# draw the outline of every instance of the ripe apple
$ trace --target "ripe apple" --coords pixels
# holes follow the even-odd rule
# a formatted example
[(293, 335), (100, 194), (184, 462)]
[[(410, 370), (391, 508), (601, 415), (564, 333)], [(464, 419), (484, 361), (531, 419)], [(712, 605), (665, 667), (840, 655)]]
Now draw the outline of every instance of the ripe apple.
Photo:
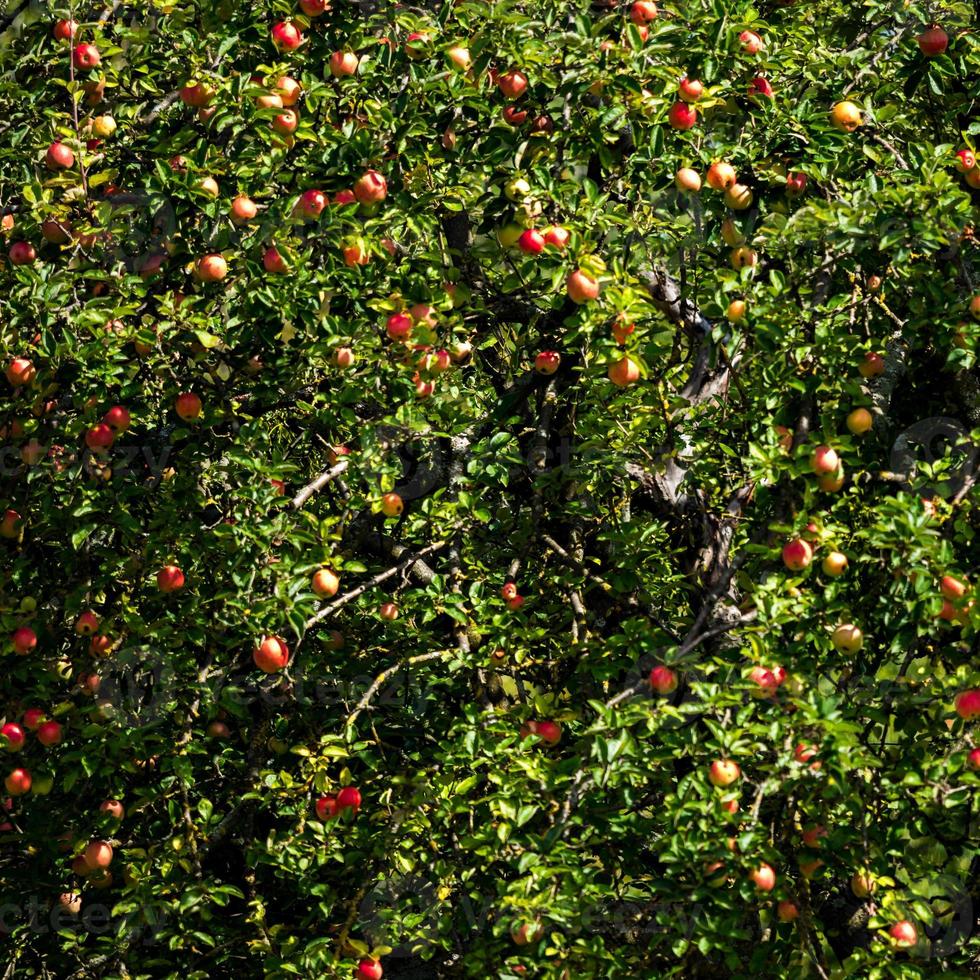
[(221, 281), (226, 275), (228, 270), (227, 263), (222, 255), (216, 253), (206, 255), (197, 260), (195, 268), (196, 275), (199, 280), (207, 283)]
[(349, 242), (342, 247), (342, 253), (344, 260), (346, 266), (351, 267), (368, 264), (370, 261), (370, 254), (365, 243), (359, 238)]
[(596, 299), (600, 290), (600, 285), (598, 281), (580, 269), (576, 269), (569, 276), (566, 283), (567, 293), (570, 299), (577, 304), (583, 304)]
[(269, 636), (264, 638), (261, 642), (253, 651), (253, 660), (257, 667), (265, 673), (275, 673), (284, 669), (289, 660), (289, 651), (284, 641), (280, 637)]
[(699, 174), (691, 168), (684, 167), (677, 170), (675, 177), (675, 185), (679, 191), (689, 193), (698, 193), (701, 188), (701, 179)]
[(570, 238), (570, 234), (564, 227), (552, 225), (542, 231), (545, 243), (560, 250), (564, 250)]
[(98, 629), (99, 621), (98, 617), (91, 611), (86, 611), (79, 615), (75, 625), (75, 632), (80, 635), (90, 635)]
[(26, 627), (19, 627), (12, 632), (11, 637), (11, 642), (15, 653), (22, 656), (28, 655), (37, 646), (37, 637), (33, 629)]
[(58, 219), (46, 219), (40, 223), (40, 231), (43, 238), (47, 241), (54, 244), (66, 244), (71, 241), (72, 224), (67, 218), (60, 218)]
[(199, 109), (207, 107), (213, 99), (216, 93), (214, 87), (206, 83), (198, 82), (186, 84), (181, 90), (179, 97), (184, 103), (190, 107)]
[(773, 99), (774, 95), (774, 91), (770, 82), (763, 76), (759, 75), (754, 78), (747, 89), (747, 95), (749, 98), (762, 97)]
[(59, 141), (55, 141), (50, 144), (46, 152), (45, 160), (48, 167), (53, 170), (61, 170), (69, 168), (74, 165), (75, 159), (73, 151), (65, 144)]
[(629, 338), (635, 332), (635, 323), (631, 322), (625, 312), (618, 314), (612, 325), (611, 330), (614, 339), (618, 345), (625, 346)]
[(336, 797), (338, 809), (348, 809), (356, 814), (361, 806), (362, 798), (360, 791), (355, 786), (347, 786), (340, 789)]
[(315, 811), (318, 818), (322, 821), (326, 821), (335, 817), (339, 811), (335, 795), (326, 795), (315, 800)]
[(673, 104), (668, 113), (668, 122), (671, 127), (683, 131), (689, 130), (697, 123), (697, 112), (694, 107), (685, 102), (681, 101)]
[(948, 48), (949, 38), (945, 31), (935, 23), (929, 25), (925, 31), (917, 37), (917, 42), (921, 52), (927, 57), (933, 57), (943, 54)]
[(113, 859), (113, 849), (108, 842), (100, 840), (91, 840), (82, 853), (83, 859), (90, 871), (108, 868)]
[(517, 99), (526, 91), (528, 84), (527, 76), (522, 72), (518, 70), (512, 70), (498, 76), (497, 81), (497, 86), (506, 98), (513, 100)]
[(746, 248), (744, 245), (740, 248), (733, 248), (729, 254), (728, 259), (733, 269), (750, 269), (758, 263), (759, 259), (759, 253), (752, 248)]
[(965, 594), (967, 590), (967, 585), (963, 582), (951, 576), (946, 575), (942, 579), (940, 585), (940, 590), (943, 597), (951, 601), (955, 601), (961, 599)]
[(351, 367), (356, 359), (352, 348), (344, 346), (336, 349), (333, 356), (334, 362), (339, 368), (345, 369)]
[(12, 265), (28, 265), (33, 264), (36, 259), (36, 252), (34, 248), (30, 243), (22, 241), (18, 241), (11, 244), (8, 250), (8, 256)]
[(379, 961), (370, 957), (366, 957), (361, 959), (358, 965), (355, 976), (356, 980), (381, 980), (383, 974), (383, 970)]
[(976, 158), (974, 152), (968, 148), (963, 148), (956, 152), (954, 160), (955, 165), (958, 171), (962, 173), (966, 173), (972, 170), (976, 167)]
[(694, 103), (700, 100), (704, 91), (704, 86), (700, 81), (692, 79), (685, 75), (681, 79), (678, 85), (678, 93), (681, 100), (690, 103)]
[(800, 196), (804, 193), (807, 183), (807, 175), (796, 172), (789, 172), (786, 178), (786, 192), (787, 196), (792, 198)]
[(297, 204), (298, 211), (305, 217), (311, 219), (318, 218), (327, 205), (327, 197), (322, 191), (315, 189), (304, 191)]
[(276, 115), (271, 122), (271, 126), (274, 131), (280, 135), (289, 135), (296, 131), (299, 119), (297, 112), (293, 109), (284, 109), (281, 113)]
[(739, 34), (738, 39), (743, 51), (750, 55), (754, 55), (763, 49), (764, 43), (761, 37), (753, 31), (745, 30)]
[(832, 643), (839, 653), (854, 654), (860, 650), (863, 644), (863, 635), (861, 630), (853, 624), (841, 624), (836, 627), (831, 636)]
[(382, 495), (380, 508), (385, 517), (397, 517), (403, 512), (404, 506), (402, 499), (397, 493), (391, 492)]
[(219, 186), (216, 180), (210, 176), (206, 176), (197, 181), (195, 186), (198, 191), (210, 197), (218, 197), (220, 192)]
[(974, 319), (980, 320), (980, 294), (979, 294), (972, 297), (969, 305), (969, 310)]
[(385, 177), (376, 170), (370, 169), (363, 174), (355, 183), (353, 187), (353, 192), (356, 198), (361, 204), (368, 205), (379, 203), (387, 197), (387, 186)]
[(99, 812), (109, 815), (113, 819), (119, 821), (123, 820), (125, 816), (125, 809), (123, 805), (119, 800), (113, 799), (107, 799), (100, 804), (99, 808)]
[(799, 915), (799, 908), (796, 903), (790, 900), (783, 900), (777, 903), (777, 916), (781, 922), (787, 923), (795, 920)]
[(7, 752), (16, 752), (20, 750), (25, 743), (26, 737), (25, 731), (19, 724), (12, 722), (7, 722), (0, 729), (0, 744)]
[(848, 566), (848, 562), (847, 558), (843, 553), (836, 551), (831, 551), (824, 558), (821, 566), (824, 573), (831, 577), (837, 577), (843, 574), (846, 570)]
[(82, 44), (74, 47), (72, 51), (72, 56), (73, 64), (76, 70), (89, 70), (95, 68), (100, 64), (101, 58), (98, 50), (94, 45), (88, 44)]
[(658, 694), (663, 695), (667, 695), (674, 692), (678, 685), (678, 678), (676, 672), (669, 668), (663, 665), (658, 665), (651, 669), (649, 677), (649, 682), (652, 689)]
[(745, 244), (746, 238), (732, 218), (727, 218), (722, 222), (721, 229), (721, 236), (726, 245), (736, 248)]
[(708, 777), (710, 782), (717, 787), (725, 787), (730, 785), (740, 778), (741, 772), (739, 765), (732, 760), (718, 759), (711, 763)]
[(850, 888), (855, 897), (862, 898), (867, 898), (874, 892), (876, 885), (874, 880), (869, 874), (856, 872), (850, 880)]
[(100, 423), (85, 432), (85, 444), (93, 453), (102, 453), (108, 450), (111, 446), (115, 438), (115, 434), (111, 428), (104, 423)]
[(330, 9), (330, 0), (299, 0), (299, 5), (302, 12), (312, 19), (321, 15)]
[(873, 416), (866, 408), (858, 408), (849, 413), (846, 419), (846, 425), (849, 431), (855, 435), (862, 435), (869, 431), (873, 425)]
[(767, 863), (763, 863), (749, 873), (749, 878), (760, 892), (770, 892), (775, 887), (776, 877), (774, 870)]
[(74, 37), (78, 27), (77, 21), (66, 19), (60, 19), (55, 22), (52, 28), (52, 36), (58, 40), (69, 40)]
[(834, 105), (830, 114), (831, 125), (844, 132), (851, 133), (862, 124), (862, 114), (860, 108), (851, 101), (841, 101)]
[(32, 778), (29, 771), (23, 768), (16, 768), (9, 773), (5, 779), (4, 783), (6, 790), (10, 796), (15, 797), (24, 795), (30, 791), (32, 784)]
[(271, 274), (286, 274), (288, 271), (288, 267), (284, 258), (275, 246), (269, 246), (264, 250), (262, 260), (265, 271)]
[(89, 651), (93, 656), (102, 657), (107, 656), (113, 647), (113, 641), (111, 637), (104, 635), (96, 634), (91, 637), (89, 645)]
[(749, 679), (754, 686), (751, 692), (752, 696), (758, 698), (771, 698), (776, 696), (779, 685), (772, 671), (761, 666), (754, 666), (749, 673)]
[(232, 202), (230, 209), (230, 216), (232, 221), (237, 225), (245, 224), (253, 219), (256, 215), (258, 210), (256, 205), (249, 197), (242, 195), (238, 195)]
[(743, 300), (737, 299), (731, 301), (726, 309), (726, 317), (731, 323), (738, 324), (744, 322), (747, 309), (747, 303)]
[(819, 752), (813, 744), (801, 743), (795, 747), (794, 753), (794, 757), (797, 762), (801, 764), (805, 764), (809, 763), (811, 769), (816, 770), (820, 769), (822, 764), (820, 761), (813, 761)]
[(397, 619), (400, 611), (396, 603), (390, 602), (385, 602), (379, 608), (379, 614), (382, 619), (388, 621), (393, 621)]
[(116, 130), (117, 126), (114, 118), (109, 115), (99, 115), (92, 122), (92, 129), (96, 136), (102, 139), (112, 136)]
[(187, 421), (192, 421), (196, 419), (201, 415), (202, 409), (202, 402), (200, 398), (196, 393), (189, 392), (179, 393), (175, 401), (175, 411), (182, 420)]
[(408, 313), (402, 312), (390, 315), (386, 322), (386, 332), (389, 338), (396, 342), (407, 342), (409, 338), (414, 325), (414, 320)]
[(457, 45), (449, 48), (446, 53), (449, 59), (456, 69), (463, 71), (467, 71), (471, 67), (472, 61), (470, 51), (465, 47)]
[(559, 723), (547, 720), (533, 723), (532, 733), (536, 735), (549, 745), (557, 744), (561, 738), (561, 729)]
[(185, 584), (185, 575), (179, 567), (172, 565), (166, 565), (157, 572), (156, 579), (157, 585), (159, 590), (166, 594), (181, 590)]
[(289, 76), (280, 76), (276, 82), (275, 89), (276, 93), (280, 95), (282, 102), (285, 107), (291, 107), (297, 103), (302, 93), (302, 86), (298, 81)]
[(131, 426), (131, 415), (127, 408), (120, 405), (116, 405), (109, 409), (103, 417), (103, 422), (117, 433), (125, 432)]
[(540, 232), (533, 228), (524, 230), (519, 237), (517, 241), (517, 245), (520, 250), (528, 254), (539, 254), (545, 247), (545, 238)]
[(271, 38), (275, 46), (280, 50), (294, 50), (302, 44), (303, 36), (299, 28), (290, 21), (281, 21), (274, 25), (271, 31)]
[(725, 162), (715, 161), (709, 167), (706, 176), (706, 180), (710, 188), (719, 191), (724, 191), (736, 183), (737, 179), (737, 175), (735, 169), (729, 164)]
[(752, 205), (753, 197), (751, 190), (746, 186), (741, 184), (735, 183), (726, 189), (724, 196), (725, 204), (730, 208), (734, 210), (746, 210)]
[(658, 9), (653, 0), (634, 0), (630, 7), (629, 15), (632, 22), (639, 27), (643, 27), (658, 17)]
[(980, 689), (971, 689), (959, 693), (954, 700), (954, 708), (956, 712), (963, 720), (970, 721), (980, 718)]
[(4, 513), (2, 520), (0, 520), (0, 536), (9, 539), (14, 539), (18, 536), (23, 525), (23, 519), (19, 513), (11, 509), (7, 509)]
[(626, 387), (638, 381), (641, 375), (640, 369), (637, 363), (627, 355), (609, 365), (607, 375), (610, 381), (618, 387)]
[(915, 946), (918, 941), (918, 936), (916, 928), (913, 923), (908, 920), (901, 920), (892, 925), (887, 932), (889, 936), (896, 946), (904, 948)]
[(36, 369), (33, 364), (29, 359), (21, 357), (15, 357), (11, 361), (6, 370), (6, 377), (11, 386), (16, 388), (30, 384), (36, 376)]
[(407, 56), (410, 60), (416, 61), (425, 57), (427, 53), (426, 49), (430, 40), (427, 34), (419, 32), (412, 32), (407, 35), (404, 45), (404, 49)]
[(980, 747), (971, 750), (967, 758), (967, 763), (970, 768), (976, 770), (980, 770)]
[(321, 597), (331, 597), (335, 595), (339, 588), (339, 578), (330, 568), (322, 568), (313, 574), (311, 582), (312, 591)]
[(230, 736), (230, 730), (224, 722), (218, 721), (212, 721), (207, 728), (207, 733), (208, 737), (218, 739), (223, 739)]
[(561, 358), (558, 352), (548, 350), (537, 353), (535, 360), (534, 367), (537, 373), (545, 376), (552, 375), (556, 372), (559, 366)]
[(357, 55), (350, 51), (341, 51), (339, 50), (332, 53), (329, 60), (329, 66), (331, 74), (337, 78), (354, 75), (357, 71), (359, 66), (359, 59)]
[(788, 569), (794, 571), (801, 571), (810, 565), (812, 558), (812, 547), (804, 540), (797, 538), (788, 542), (782, 549), (782, 560)]
[(836, 451), (830, 447), (825, 445), (821, 445), (816, 448), (811, 456), (810, 463), (811, 470), (818, 475), (834, 474), (840, 465), (840, 460)]
[(858, 367), (859, 373), (866, 379), (880, 375), (885, 371), (885, 362), (881, 355), (873, 352), (867, 352), (864, 356)]

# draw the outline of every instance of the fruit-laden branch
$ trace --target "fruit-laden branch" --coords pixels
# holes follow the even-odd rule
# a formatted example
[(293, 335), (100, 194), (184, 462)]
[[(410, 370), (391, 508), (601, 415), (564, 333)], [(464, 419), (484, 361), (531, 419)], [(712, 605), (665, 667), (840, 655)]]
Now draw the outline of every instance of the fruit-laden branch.
[(417, 560), (446, 547), (448, 543), (446, 540), (440, 540), (414, 552), (394, 566), (374, 576), (354, 589), (322, 607), (306, 622), (304, 629), (309, 630), (312, 626), (333, 615), (343, 607), (370, 589), (402, 572), (406, 571), (414, 565)]

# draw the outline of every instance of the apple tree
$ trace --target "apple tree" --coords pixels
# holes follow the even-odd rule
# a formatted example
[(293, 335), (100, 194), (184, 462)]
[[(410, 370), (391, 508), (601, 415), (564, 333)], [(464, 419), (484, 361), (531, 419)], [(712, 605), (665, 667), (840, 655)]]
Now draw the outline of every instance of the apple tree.
[(0, 959), (4, 977), (732, 977), (970, 977), (980, 971), (978, 857), (980, 473), (979, 41), (970, 4), (722, 2), (273, 0), (10, 3), (0, 16), (0, 356), (0, 742)]

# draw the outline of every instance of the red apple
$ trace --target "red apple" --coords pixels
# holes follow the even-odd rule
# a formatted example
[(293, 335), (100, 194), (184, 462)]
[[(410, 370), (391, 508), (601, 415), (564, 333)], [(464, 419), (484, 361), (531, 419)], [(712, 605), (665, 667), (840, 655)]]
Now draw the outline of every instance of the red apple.
[(98, 629), (99, 621), (98, 617), (91, 611), (86, 611), (79, 615), (74, 627), (77, 634), (82, 635), (90, 635)]
[(754, 55), (763, 49), (764, 43), (761, 37), (757, 33), (747, 30), (739, 34), (738, 39), (743, 51), (748, 54)]
[(506, 98), (513, 100), (518, 98), (526, 91), (528, 84), (528, 80), (526, 75), (522, 72), (518, 70), (511, 70), (497, 77), (497, 86)]
[(366, 205), (375, 204), (384, 200), (387, 195), (387, 186), (385, 177), (374, 169), (365, 172), (355, 183), (353, 187), (353, 193), (359, 202)]
[(951, 601), (955, 601), (961, 599), (965, 594), (967, 590), (967, 585), (963, 582), (951, 576), (944, 576), (940, 584), (940, 590), (943, 597)]
[(655, 3), (650, 0), (634, 0), (630, 7), (629, 15), (632, 22), (639, 27), (644, 26), (657, 18), (658, 13), (658, 9)]
[(709, 770), (709, 780), (715, 787), (725, 787), (730, 785), (740, 778), (741, 772), (739, 765), (732, 760), (719, 759), (711, 763)]
[(388, 517), (395, 517), (400, 515), (404, 509), (404, 505), (401, 497), (397, 493), (391, 492), (383, 495), (381, 499), (381, 510), (384, 515)]
[(115, 437), (115, 433), (108, 425), (103, 422), (98, 424), (86, 431), (85, 438), (85, 444), (93, 453), (102, 453), (108, 450), (111, 446)]
[(692, 79), (685, 75), (681, 79), (678, 85), (678, 93), (680, 98), (685, 102), (694, 103), (700, 100), (704, 91), (704, 86), (700, 81)]
[(11, 244), (8, 250), (8, 254), (11, 264), (16, 265), (28, 265), (33, 264), (36, 259), (36, 252), (34, 248), (30, 243), (22, 241), (18, 241)]
[(19, 724), (12, 722), (7, 722), (0, 729), (0, 746), (9, 752), (16, 752), (20, 750), (25, 743), (26, 737), (25, 731)]
[(256, 215), (258, 210), (256, 205), (249, 197), (242, 195), (238, 195), (232, 202), (230, 209), (230, 216), (232, 221), (237, 225), (244, 224), (252, 220)]
[(203, 256), (197, 260), (195, 271), (198, 279), (207, 283), (221, 281), (226, 275), (228, 270), (227, 263), (222, 255), (215, 253)]
[(297, 207), (300, 213), (307, 218), (318, 218), (326, 206), (327, 202), (326, 196), (321, 190), (311, 189), (303, 193), (300, 198)]
[(11, 361), (6, 370), (6, 377), (11, 386), (16, 388), (30, 384), (36, 376), (36, 370), (33, 364), (29, 359), (21, 357), (15, 357)]
[(396, 603), (392, 602), (385, 602), (380, 605), (379, 610), (379, 614), (382, 619), (389, 622), (397, 620), (400, 611)]
[(60, 19), (53, 24), (52, 31), (52, 36), (58, 40), (69, 40), (73, 38), (79, 25), (74, 20), (64, 19)]
[(958, 150), (955, 156), (955, 164), (957, 169), (962, 173), (966, 173), (972, 170), (976, 167), (976, 157), (972, 150), (968, 148)]
[(125, 432), (131, 426), (131, 415), (127, 408), (120, 405), (116, 405), (109, 409), (103, 417), (103, 422), (117, 433)]
[(684, 131), (691, 129), (697, 123), (697, 110), (685, 102), (676, 102), (670, 109), (668, 113), (668, 122), (670, 126), (676, 129)]
[(788, 197), (796, 197), (802, 195), (805, 190), (807, 182), (807, 175), (796, 172), (789, 172), (786, 178), (786, 192)]
[(671, 669), (663, 665), (653, 667), (650, 673), (649, 680), (652, 689), (657, 693), (661, 695), (666, 695), (675, 691), (678, 685), (678, 678), (676, 673)]
[(538, 254), (544, 249), (546, 242), (544, 237), (540, 232), (535, 229), (526, 229), (519, 237), (517, 243), (519, 249), (528, 254)]
[(318, 798), (315, 802), (315, 811), (318, 818), (322, 821), (326, 821), (337, 816), (339, 809), (335, 795), (328, 795)]
[(796, 919), (799, 915), (799, 908), (796, 903), (790, 900), (783, 900), (777, 903), (777, 916), (782, 923), (790, 922)]
[(122, 820), (125, 816), (125, 809), (123, 805), (119, 800), (113, 799), (109, 799), (102, 802), (99, 807), (99, 812), (108, 815), (115, 820)]
[(302, 12), (312, 19), (323, 14), (330, 9), (330, 0), (299, 0), (299, 5)]
[(760, 892), (771, 892), (775, 886), (776, 880), (776, 876), (773, 868), (764, 862), (750, 872), (749, 878)]
[(11, 639), (12, 645), (15, 653), (22, 656), (27, 655), (37, 646), (37, 637), (34, 631), (28, 627), (19, 627), (12, 632)]
[(600, 290), (599, 282), (580, 269), (576, 269), (569, 275), (566, 285), (568, 296), (575, 303), (582, 304), (595, 300)]
[(32, 784), (32, 779), (28, 770), (21, 768), (16, 768), (9, 773), (5, 779), (4, 783), (6, 790), (10, 796), (15, 797), (24, 795), (30, 791)]
[(108, 868), (113, 859), (113, 848), (108, 842), (101, 840), (91, 840), (82, 853), (83, 860), (91, 871)]
[(94, 45), (88, 44), (81, 44), (73, 48), (72, 53), (72, 58), (75, 69), (80, 70), (89, 70), (95, 68), (100, 64), (101, 58), (99, 51)]
[(838, 577), (844, 573), (848, 566), (848, 559), (843, 553), (836, 551), (830, 551), (824, 558), (821, 565), (822, 570), (828, 577)]
[(838, 454), (830, 446), (822, 445), (816, 448), (811, 456), (810, 463), (811, 470), (816, 474), (820, 476), (836, 473), (840, 465), (840, 460)]
[(956, 696), (954, 703), (954, 707), (957, 714), (963, 719), (967, 721), (972, 721), (980, 717), (980, 689), (971, 689), (962, 692)]
[(339, 810), (348, 809), (354, 813), (358, 813), (362, 800), (361, 792), (355, 787), (351, 786), (347, 786), (340, 789), (336, 797), (337, 806)]
[(61, 170), (69, 168), (73, 166), (75, 162), (74, 154), (70, 147), (59, 141), (55, 141), (50, 144), (46, 152), (45, 160), (48, 167), (53, 170)]
[(795, 748), (794, 753), (794, 757), (797, 762), (801, 764), (805, 764), (809, 763), (811, 769), (818, 770), (821, 766), (821, 761), (813, 761), (816, 757), (818, 752), (817, 748), (813, 745), (805, 743), (800, 743)]
[(747, 94), (749, 98), (757, 97), (774, 98), (774, 91), (770, 83), (765, 77), (760, 75), (754, 78), (748, 87)]
[(754, 666), (750, 672), (749, 676), (749, 680), (753, 683), (754, 687), (751, 693), (754, 697), (761, 698), (770, 698), (775, 697), (779, 685), (775, 676), (772, 671), (761, 666)]
[(281, 113), (277, 115), (272, 119), (271, 124), (272, 129), (277, 133), (281, 135), (291, 135), (297, 128), (299, 119), (298, 115), (294, 109), (284, 109)]
[(641, 373), (638, 364), (627, 355), (609, 365), (607, 375), (610, 381), (618, 387), (627, 387), (640, 379)]
[(269, 246), (264, 250), (262, 260), (265, 271), (271, 274), (286, 274), (288, 271), (288, 267), (283, 256), (275, 246)]
[(716, 161), (709, 166), (706, 176), (706, 180), (709, 186), (714, 190), (723, 191), (734, 185), (737, 180), (737, 175), (735, 169), (729, 164), (724, 162)]
[(339, 588), (339, 578), (330, 568), (321, 568), (312, 575), (311, 586), (312, 590), (317, 596), (330, 598), (335, 595)]
[(948, 48), (949, 38), (945, 31), (936, 24), (930, 24), (923, 33), (918, 36), (917, 42), (921, 52), (927, 57), (934, 57), (943, 54)]
[(918, 936), (916, 928), (913, 923), (907, 920), (902, 920), (893, 924), (888, 931), (889, 936), (896, 946), (903, 947), (911, 947), (916, 945), (918, 941)]
[(971, 750), (967, 758), (967, 763), (969, 767), (975, 770), (980, 770), (980, 747)]
[(381, 980), (383, 974), (383, 970), (379, 961), (373, 958), (365, 957), (359, 963), (355, 974), (356, 980)]
[(407, 342), (409, 338), (414, 325), (414, 320), (409, 314), (403, 312), (390, 315), (386, 323), (386, 332), (390, 339), (397, 342)]
[(289, 649), (281, 638), (273, 636), (268, 636), (263, 639), (253, 652), (253, 659), (257, 667), (264, 672), (272, 674), (281, 671), (289, 663)]
[(359, 58), (355, 53), (348, 51), (336, 51), (330, 56), (329, 63), (330, 73), (335, 77), (351, 76), (357, 72), (359, 64)]
[(554, 374), (557, 370), (559, 366), (561, 358), (558, 352), (548, 350), (540, 352), (536, 355), (534, 367), (536, 372), (546, 376)]
[(36, 732), (38, 728), (43, 722), (46, 716), (44, 710), (39, 708), (29, 708), (23, 712), (22, 722), (25, 728), (30, 731)]
[(185, 575), (179, 567), (172, 565), (166, 565), (158, 571), (156, 578), (157, 585), (160, 591), (166, 594), (181, 590), (185, 584)]
[(864, 356), (858, 367), (859, 372), (865, 379), (880, 375), (885, 371), (885, 362), (881, 355), (873, 352), (867, 352)]
[(197, 394), (190, 392), (183, 392), (178, 395), (175, 401), (175, 411), (182, 420), (187, 421), (192, 421), (196, 419), (201, 415), (202, 409), (202, 402), (200, 398)]
[(302, 44), (303, 36), (299, 28), (290, 21), (281, 21), (274, 25), (271, 31), (271, 37), (274, 44), (279, 50), (294, 50)]
[(812, 547), (805, 541), (798, 538), (789, 541), (782, 549), (782, 560), (787, 568), (794, 571), (800, 571), (808, 567), (812, 559)]
[(179, 97), (184, 103), (190, 107), (199, 109), (207, 107), (211, 102), (216, 94), (214, 88), (210, 85), (206, 83), (194, 82), (196, 83), (185, 85), (180, 91)]

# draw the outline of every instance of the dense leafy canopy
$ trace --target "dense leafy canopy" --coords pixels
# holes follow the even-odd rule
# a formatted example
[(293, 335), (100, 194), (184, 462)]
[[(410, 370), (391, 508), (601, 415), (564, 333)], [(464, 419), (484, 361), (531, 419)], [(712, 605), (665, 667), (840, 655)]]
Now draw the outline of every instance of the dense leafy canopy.
[(980, 49), (969, 4), (719, 3), (445, 2), (119, 1), (104, 7), (9, 3), (0, 22), (0, 205), (3, 209), (0, 582), (6, 791), (0, 834), (0, 946), (7, 977), (369, 977), (966, 976), (977, 973), (979, 610), (969, 597), (977, 568), (980, 296), (977, 239)]

